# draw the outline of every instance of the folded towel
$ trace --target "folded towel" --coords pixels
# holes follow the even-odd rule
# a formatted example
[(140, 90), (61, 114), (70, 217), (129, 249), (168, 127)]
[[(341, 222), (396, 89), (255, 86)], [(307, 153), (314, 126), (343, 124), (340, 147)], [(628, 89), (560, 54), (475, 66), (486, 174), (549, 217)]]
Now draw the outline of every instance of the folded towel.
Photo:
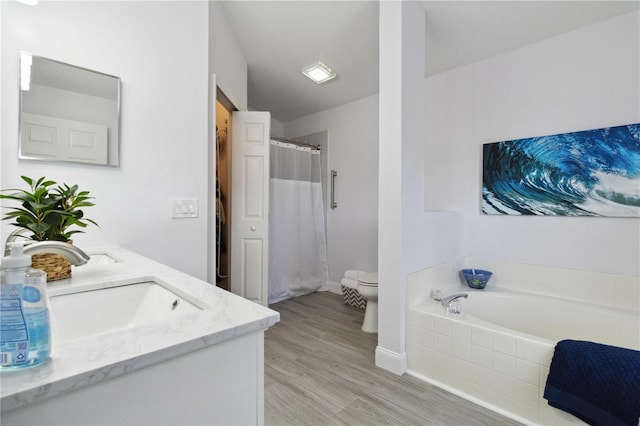
[(362, 275), (367, 273), (366, 271), (354, 270), (346, 270), (343, 277), (348, 278), (355, 280), (356, 280)]
[(568, 412), (590, 424), (611, 426), (618, 425), (638, 426), (640, 422), (640, 351), (590, 342), (571, 340), (562, 340), (556, 345), (543, 397), (548, 400), (549, 405)]
[(358, 285), (358, 281), (350, 278), (344, 278), (341, 280), (341, 284), (347, 287), (357, 289)]

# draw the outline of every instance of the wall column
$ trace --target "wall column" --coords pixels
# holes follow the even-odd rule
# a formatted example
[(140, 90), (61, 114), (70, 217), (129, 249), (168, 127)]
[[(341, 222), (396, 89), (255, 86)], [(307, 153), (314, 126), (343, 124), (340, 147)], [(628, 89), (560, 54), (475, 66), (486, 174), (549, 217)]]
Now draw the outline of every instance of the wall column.
[(406, 280), (411, 261), (416, 255), (409, 250), (414, 247), (415, 233), (419, 227), (420, 215), (424, 214), (424, 92), (425, 12), (419, 1), (382, 1), (380, 5), (380, 29), (379, 168), (379, 223), (378, 227), (379, 273), (379, 327), (378, 346), (376, 350), (376, 365), (397, 374), (403, 374), (406, 370), (405, 329)]

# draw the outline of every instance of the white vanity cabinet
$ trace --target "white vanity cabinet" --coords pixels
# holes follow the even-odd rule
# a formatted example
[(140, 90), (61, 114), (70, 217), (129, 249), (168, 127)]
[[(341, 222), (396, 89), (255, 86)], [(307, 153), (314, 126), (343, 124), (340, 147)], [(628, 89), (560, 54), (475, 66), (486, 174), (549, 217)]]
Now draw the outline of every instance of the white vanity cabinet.
[(163, 266), (160, 270), (156, 263), (119, 248), (110, 248), (121, 261), (117, 264), (74, 269), (73, 278), (56, 285), (56, 291), (85, 286), (96, 288), (96, 281), (91, 276), (101, 276), (102, 285), (112, 285), (121, 281), (131, 281), (132, 275), (153, 272), (153, 279), (168, 283), (200, 301), (206, 308), (200, 312), (184, 316), (174, 322), (163, 322), (62, 343), (52, 342), (52, 360), (40, 366), (18, 371), (2, 371), (0, 378), (1, 425), (41, 425), (45, 424), (84, 425), (248, 425), (264, 423), (264, 331), (279, 320), (279, 313)]
[(86, 387), (40, 402), (34, 402), (22, 408), (2, 413), (2, 425), (165, 425), (242, 425), (263, 424), (263, 333), (259, 332), (187, 354)]

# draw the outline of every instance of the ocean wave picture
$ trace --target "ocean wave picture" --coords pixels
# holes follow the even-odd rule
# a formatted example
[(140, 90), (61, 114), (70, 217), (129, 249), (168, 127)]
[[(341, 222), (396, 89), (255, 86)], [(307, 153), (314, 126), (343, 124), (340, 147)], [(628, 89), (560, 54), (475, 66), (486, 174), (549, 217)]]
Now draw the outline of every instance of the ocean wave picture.
[(484, 144), (483, 149), (483, 167), (482, 212), (486, 214), (515, 215), (605, 216), (610, 217), (640, 217), (640, 123), (628, 125)]

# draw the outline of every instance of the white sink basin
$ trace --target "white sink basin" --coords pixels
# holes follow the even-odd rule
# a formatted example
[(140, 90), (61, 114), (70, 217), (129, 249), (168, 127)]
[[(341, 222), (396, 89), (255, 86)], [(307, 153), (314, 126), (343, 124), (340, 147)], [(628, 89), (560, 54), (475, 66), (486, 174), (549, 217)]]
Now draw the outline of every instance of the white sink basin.
[(167, 286), (151, 280), (146, 280), (105, 288), (49, 296), (51, 318), (54, 338), (63, 341), (75, 340), (110, 332), (152, 324), (158, 322), (176, 318), (202, 309), (178, 295)]
[(96, 253), (94, 254), (90, 254), (90, 258), (88, 262), (87, 261), (87, 265), (103, 265), (115, 263), (120, 262), (112, 256), (107, 253)]

